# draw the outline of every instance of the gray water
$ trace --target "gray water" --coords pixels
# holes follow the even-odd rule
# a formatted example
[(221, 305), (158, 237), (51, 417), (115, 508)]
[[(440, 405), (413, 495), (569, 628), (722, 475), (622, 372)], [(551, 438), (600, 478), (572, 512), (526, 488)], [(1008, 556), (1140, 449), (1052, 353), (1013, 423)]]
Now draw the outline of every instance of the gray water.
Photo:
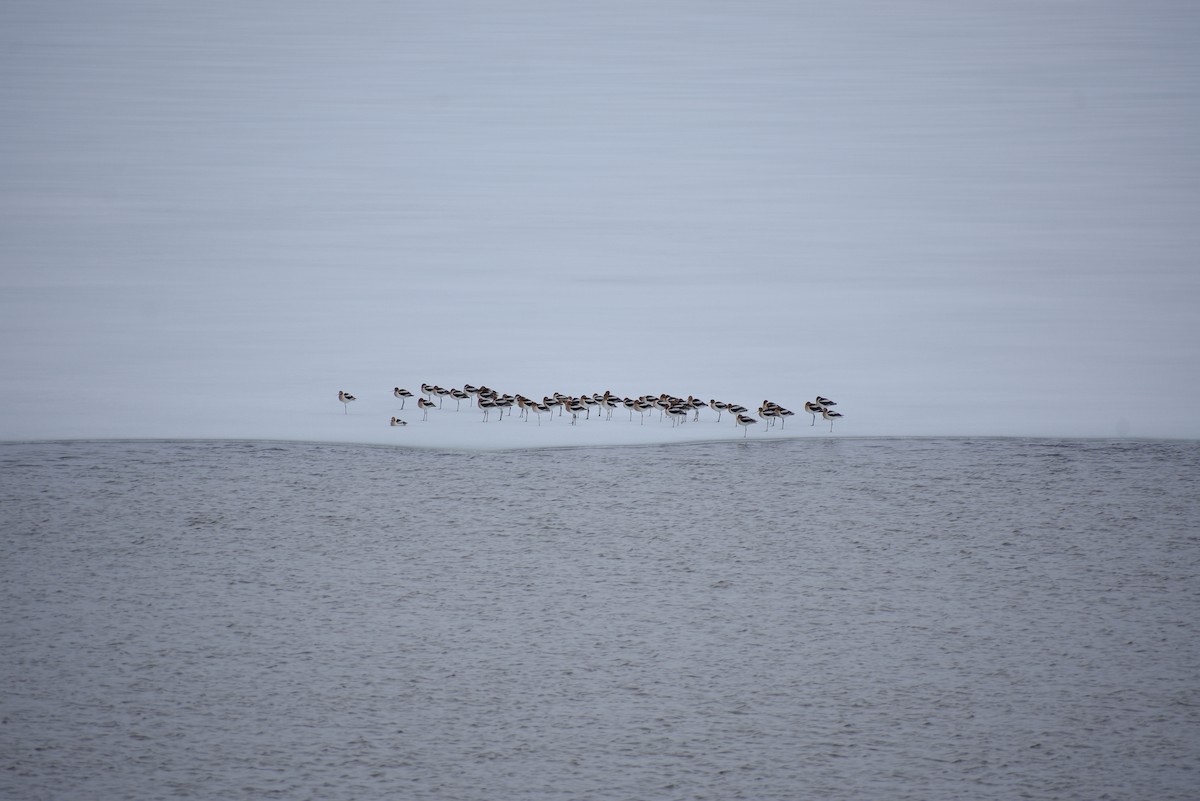
[(0, 444), (3, 716), (0, 725), (0, 797), (8, 799), (152, 798), (423, 799), (1172, 799), (1195, 798), (1200, 781), (1200, 491), (1200, 442), (833, 438), (818, 440), (475, 453), (316, 444), (241, 442), (77, 442)]

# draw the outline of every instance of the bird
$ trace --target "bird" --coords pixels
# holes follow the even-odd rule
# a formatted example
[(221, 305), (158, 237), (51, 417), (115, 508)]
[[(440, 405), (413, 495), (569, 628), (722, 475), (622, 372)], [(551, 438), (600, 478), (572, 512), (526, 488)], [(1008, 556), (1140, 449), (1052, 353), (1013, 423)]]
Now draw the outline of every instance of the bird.
[(764, 405), (759, 407), (757, 411), (758, 416), (763, 419), (768, 421), (768, 427), (770, 427), (779, 416), (779, 412), (777, 408)]
[(493, 399), (494, 407), (498, 409), (500, 413), (499, 420), (503, 419), (505, 409), (511, 409), (511, 407), (515, 405), (515, 399), (513, 396), (505, 395)]
[(405, 399), (413, 397), (413, 393), (409, 390), (398, 387), (394, 387), (393, 393), (396, 398), (400, 399), (402, 403), (401, 410), (405, 409), (404, 408)]
[(423, 398), (418, 398), (418, 407), (423, 410), (423, 420), (427, 421), (429, 408), (435, 408), (438, 406), (434, 401)]
[(836, 402), (818, 395), (815, 399), (815, 402), (820, 405), (826, 407), (831, 407), (837, 405)]
[(831, 411), (828, 409), (823, 409), (822, 413), (823, 419), (830, 421), (830, 430), (832, 433), (834, 421), (843, 417), (843, 414), (835, 411)]
[(778, 413), (781, 424), (781, 429), (785, 428), (786, 420), (789, 416), (794, 416), (795, 413), (783, 407), (778, 407)]
[(720, 422), (721, 413), (727, 409), (729, 404), (714, 399), (710, 399), (709, 404), (710, 408), (718, 413), (718, 416), (716, 422)]
[(338, 397), (340, 402), (344, 404), (345, 413), (348, 413), (348, 404), (358, 399), (356, 397), (344, 391), (339, 391)]
[(812, 415), (812, 423), (809, 425), (815, 425), (815, 420), (817, 415), (822, 413), (827, 409), (819, 403), (805, 401), (804, 410)]
[(403, 420), (399, 419), (393, 416), (391, 418), (390, 425), (394, 427), (397, 426), (405, 426), (408, 424)]
[(728, 404), (726, 409), (730, 414), (735, 416), (735, 424), (736, 422), (736, 417), (741, 416), (749, 410), (745, 407), (737, 404)]
[(431, 400), (436, 392), (436, 386), (422, 383), (420, 387), (422, 393), (427, 399)]
[(748, 434), (748, 430), (749, 426), (757, 423), (758, 421), (751, 417), (739, 413), (736, 417), (736, 424), (745, 427), (744, 439)]
[(464, 400), (469, 399), (470, 395), (465, 390), (451, 389), (450, 394), (456, 401), (456, 411), (460, 410), (461, 406), (461, 401)]
[(600, 401), (595, 397), (584, 394), (579, 397), (578, 401), (584, 405), (586, 409), (585, 419), (590, 419), (590, 412), (593, 407), (600, 405)]
[(487, 422), (489, 415), (491, 409), (495, 407), (495, 401), (492, 397), (487, 397), (481, 392), (476, 395), (476, 402), (478, 406), (483, 412), (483, 417), (482, 422)]
[(606, 392), (600, 399), (601, 405), (607, 410), (606, 415), (606, 420), (611, 420), (612, 412), (617, 408), (622, 405), (622, 400), (615, 397)]
[(579, 413), (589, 414), (589, 407), (582, 400), (572, 398), (565, 402), (563, 408), (572, 415), (571, 425), (576, 425)]

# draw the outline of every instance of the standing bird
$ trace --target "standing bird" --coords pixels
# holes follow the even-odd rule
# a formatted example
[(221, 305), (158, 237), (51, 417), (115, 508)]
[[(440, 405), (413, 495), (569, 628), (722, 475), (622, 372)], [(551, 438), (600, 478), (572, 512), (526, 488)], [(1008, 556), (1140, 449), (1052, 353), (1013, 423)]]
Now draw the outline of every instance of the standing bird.
[(757, 424), (757, 420), (744, 414), (739, 413), (736, 417), (736, 424), (745, 427), (744, 439), (748, 434), (749, 425)]
[(842, 413), (831, 411), (828, 409), (823, 409), (822, 414), (823, 418), (831, 423), (830, 430), (832, 433), (834, 421), (843, 417)]
[(815, 399), (816, 403), (825, 407), (831, 407), (837, 405), (836, 402), (818, 395)]
[(358, 399), (356, 397), (344, 391), (339, 391), (339, 396), (338, 394), (339, 401), (343, 403), (345, 408), (345, 413), (348, 414), (348, 404)]
[(418, 407), (423, 410), (423, 420), (427, 421), (429, 408), (436, 408), (437, 405), (434, 401), (423, 398), (418, 398)]
[(724, 402), (713, 399), (710, 399), (709, 404), (710, 408), (718, 413), (717, 422), (719, 423), (722, 412), (728, 408), (728, 404)]
[(590, 415), (590, 409), (583, 401), (579, 399), (572, 398), (567, 401), (565, 401), (563, 407), (572, 416), (571, 425), (576, 425), (579, 413), (585, 413), (585, 415)]
[(394, 397), (401, 400), (402, 404), (401, 409), (403, 411), (405, 399), (413, 397), (413, 393), (409, 390), (398, 387), (395, 387), (393, 391)]
[(772, 426), (775, 420), (780, 416), (777, 408), (764, 405), (758, 408), (757, 413), (760, 418), (766, 420), (768, 423), (768, 427)]
[(805, 412), (812, 414), (812, 422), (810, 426), (815, 425), (815, 421), (817, 414), (823, 413), (826, 409), (821, 404), (808, 401), (806, 401), (804, 407)]
[(493, 398), (494, 408), (499, 409), (499, 420), (503, 419), (505, 409), (511, 409), (511, 407), (515, 405), (515, 397), (506, 394), (499, 397)]
[(490, 410), (495, 408), (496, 403), (494, 399), (486, 396), (481, 392), (476, 394), (476, 401), (477, 405), (483, 412), (483, 417), (482, 422), (487, 422), (489, 417)]
[(407, 424), (405, 421), (400, 419), (393, 416), (391, 418), (390, 425), (394, 427), (399, 426), (406, 426)]
[(660, 422), (662, 421), (667, 410), (674, 404), (672, 399), (668, 394), (662, 394), (656, 399), (652, 401), (655, 406), (660, 409)]
[(607, 411), (606, 416), (606, 420), (611, 420), (613, 410), (621, 406), (622, 404), (622, 400), (610, 395), (606, 391), (606, 395), (601, 398), (601, 404)]

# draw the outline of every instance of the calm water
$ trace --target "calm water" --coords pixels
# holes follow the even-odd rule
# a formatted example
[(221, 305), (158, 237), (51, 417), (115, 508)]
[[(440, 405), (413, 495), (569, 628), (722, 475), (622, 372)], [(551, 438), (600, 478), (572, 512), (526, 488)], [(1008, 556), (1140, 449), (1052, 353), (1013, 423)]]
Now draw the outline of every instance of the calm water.
[(1194, 798), (1200, 774), (1200, 442), (836, 439), (471, 454), (314, 444), (215, 442), (86, 442), (0, 445), (1, 650), (0, 797), (18, 799), (217, 798), (230, 799), (789, 799)]

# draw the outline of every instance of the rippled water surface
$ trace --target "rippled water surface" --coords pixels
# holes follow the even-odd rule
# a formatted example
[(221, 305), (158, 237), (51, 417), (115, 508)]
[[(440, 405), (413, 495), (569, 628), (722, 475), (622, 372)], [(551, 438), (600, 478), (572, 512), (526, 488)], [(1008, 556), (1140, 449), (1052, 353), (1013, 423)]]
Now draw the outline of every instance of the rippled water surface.
[(1200, 444), (1192, 442), (912, 439), (829, 439), (760, 443), (474, 453), (331, 445), (227, 442), (79, 442), (0, 445), (3, 718), (0, 727), (0, 798), (593, 799), (973, 798), (1164, 799), (1193, 797), (1200, 778)]

